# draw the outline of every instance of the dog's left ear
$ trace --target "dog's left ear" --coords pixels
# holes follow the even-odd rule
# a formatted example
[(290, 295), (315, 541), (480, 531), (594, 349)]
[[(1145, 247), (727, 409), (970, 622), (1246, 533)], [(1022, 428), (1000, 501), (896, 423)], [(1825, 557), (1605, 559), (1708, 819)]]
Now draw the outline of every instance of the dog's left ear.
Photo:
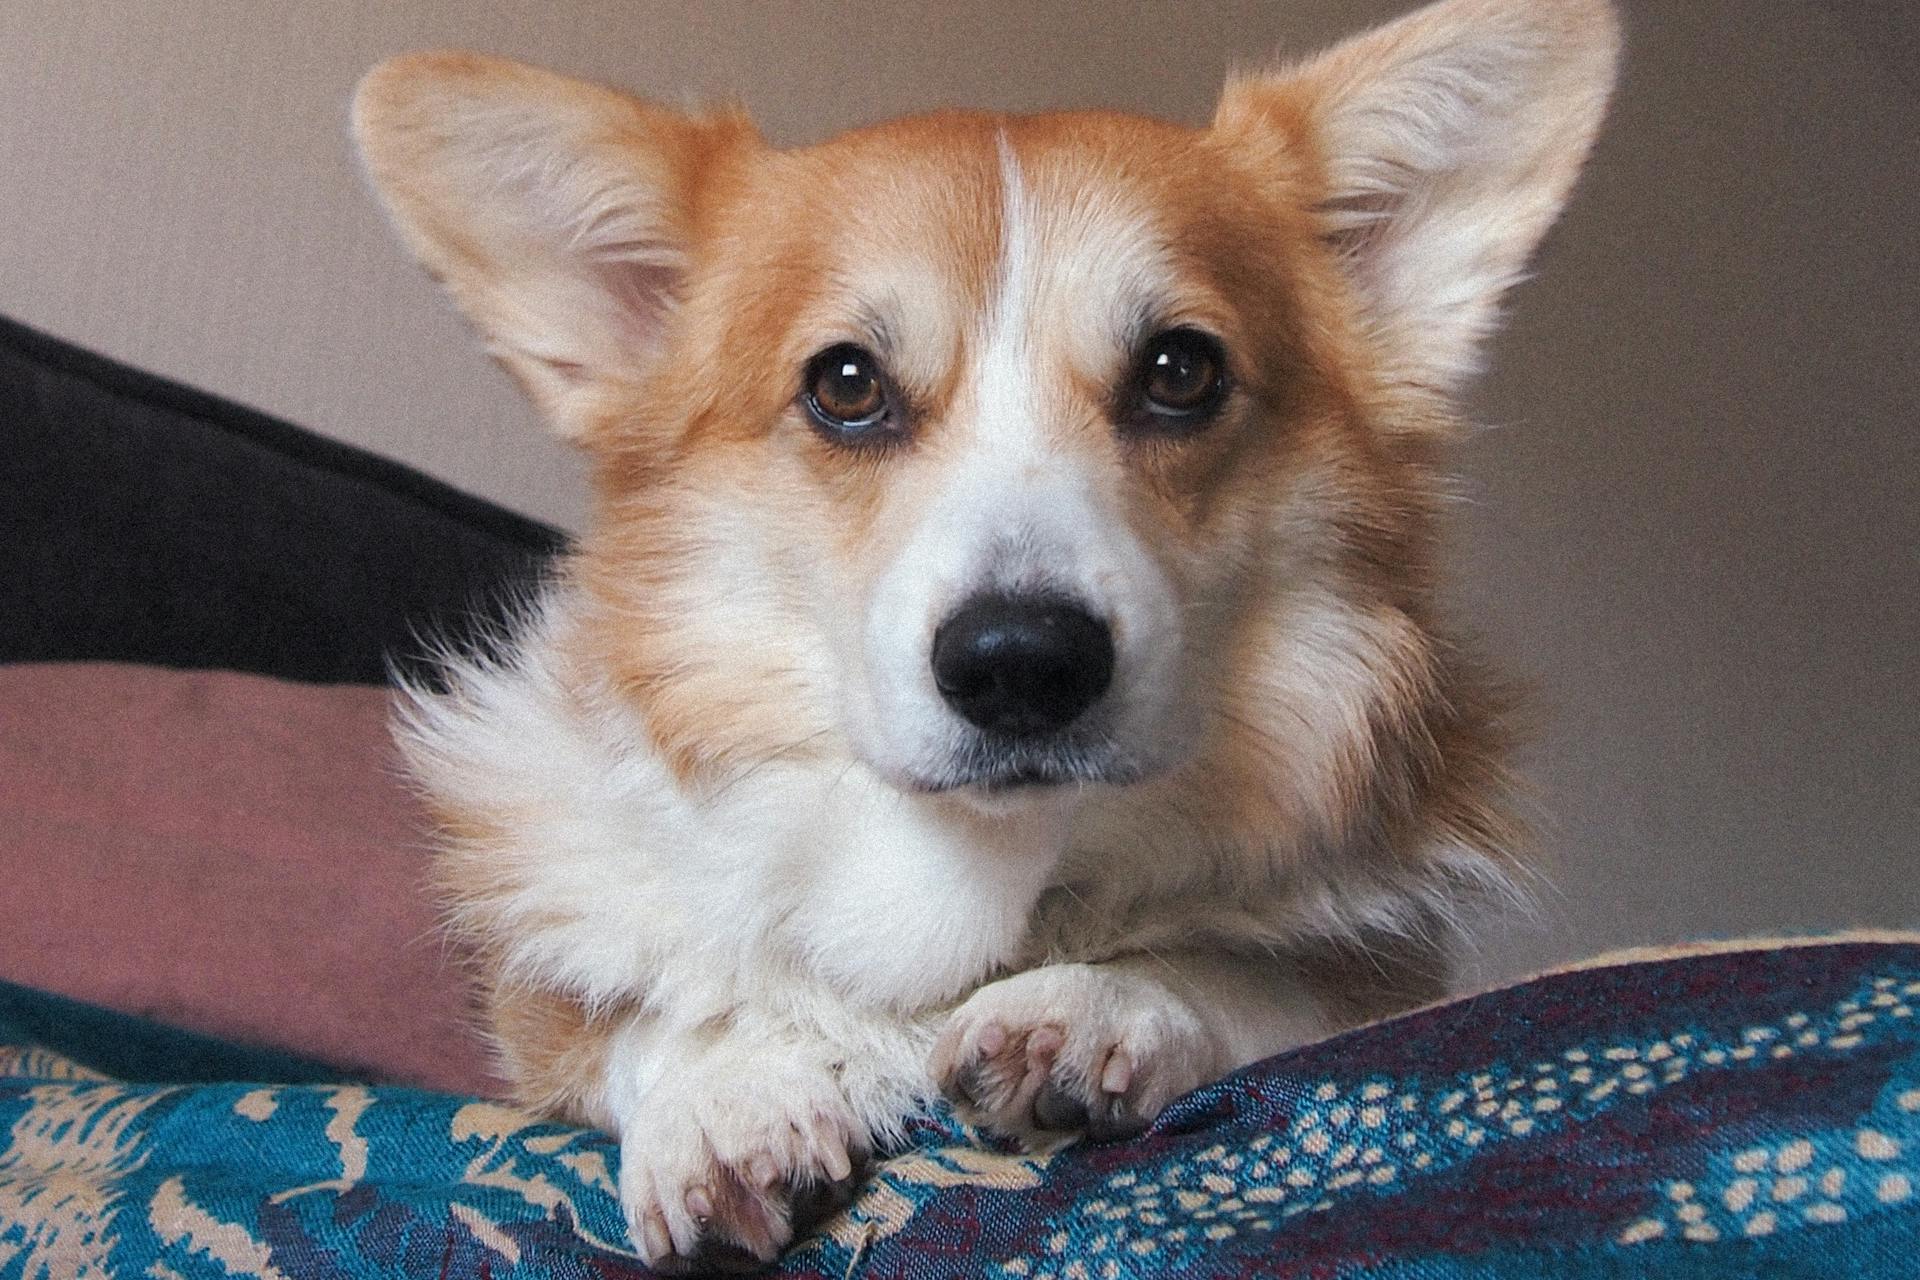
[(596, 389), (640, 377), (658, 346), (689, 259), (697, 192), (706, 175), (739, 149), (763, 145), (741, 115), (688, 116), (613, 90), (496, 57), (453, 52), (406, 55), (379, 65), (363, 79), (353, 105), (354, 132), (370, 175), (409, 245), (479, 329), (490, 351), (517, 378), (560, 436), (577, 439), (592, 423)]
[(1234, 146), (1305, 159), (1324, 236), (1336, 247), (1358, 293), (1364, 323), (1401, 380), (1453, 391), (1477, 369), (1479, 344), (1494, 324), (1499, 300), (1561, 209), (1595, 136), (1614, 82), (1620, 43), (1619, 25), (1610, 0), (1445, 0), (1347, 42), (1301, 66), (1229, 84), (1215, 117), (1213, 132)]

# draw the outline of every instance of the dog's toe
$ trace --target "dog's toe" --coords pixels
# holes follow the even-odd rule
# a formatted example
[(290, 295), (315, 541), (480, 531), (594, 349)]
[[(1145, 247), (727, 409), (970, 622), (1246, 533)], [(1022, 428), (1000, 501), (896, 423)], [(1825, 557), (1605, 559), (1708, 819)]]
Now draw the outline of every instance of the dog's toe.
[(1093, 965), (1060, 965), (1029, 971), (985, 986), (958, 1009), (937, 1044), (932, 1064), (937, 1082), (968, 1119), (1000, 1134), (1041, 1144), (1081, 1132), (1102, 1141), (1140, 1134), (1170, 1099), (1208, 1078), (1214, 1051), (1192, 1013), (1149, 984)]

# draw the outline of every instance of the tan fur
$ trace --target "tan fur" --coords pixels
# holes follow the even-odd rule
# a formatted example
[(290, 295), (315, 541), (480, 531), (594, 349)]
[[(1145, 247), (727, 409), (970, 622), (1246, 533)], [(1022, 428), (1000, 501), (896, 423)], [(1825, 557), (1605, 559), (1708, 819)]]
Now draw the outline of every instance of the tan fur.
[[(1448, 0), (1302, 67), (1236, 81), (1201, 130), (1099, 112), (1018, 118), (950, 112), (878, 125), (803, 150), (772, 149), (738, 116), (686, 117), (610, 91), (477, 55), (415, 55), (372, 72), (354, 110), (369, 168), (409, 242), (593, 471), (594, 519), (508, 660), (455, 664), (453, 693), (414, 700), (404, 740), (447, 834), (440, 870), (457, 929), (479, 956), (504, 1065), (524, 1101), (619, 1130), (631, 1153), (622, 1188), (647, 1257), (668, 1263), (717, 1238), (763, 1255), (793, 1229), (788, 1200), (748, 1180), (754, 1159), (779, 1162), (785, 1186), (823, 1181), (934, 1084), (969, 1096), (987, 1124), (1024, 1132), (1037, 1078), (1093, 1089), (1118, 1052), (1137, 1058), (1136, 1111), (1262, 1053), (1436, 997), (1467, 907), (1520, 892), (1523, 838), (1508, 808), (1506, 696), (1449, 634), (1435, 606), (1442, 449), (1462, 428), (1448, 396), (1471, 370), (1498, 300), (1561, 205), (1600, 119), (1618, 38), (1603, 0)], [(1147, 775), (1031, 800), (917, 794), (860, 698), (889, 677), (857, 624), (928, 545), (920, 524), (983, 468), (1012, 457), (1005, 485), (1043, 485), (1055, 476), (1138, 555), (1101, 570), (1128, 601), (1166, 591), (1178, 653), (1136, 655), (1119, 611), (1115, 642), (1176, 689)], [(1227, 351), (1233, 388), (1217, 421), (1189, 435), (1137, 436), (1114, 426), (1135, 325), (1204, 327)], [(812, 354), (843, 340), (876, 346), (909, 426), (895, 447), (860, 452), (808, 426), (796, 382)], [(788, 1122), (726, 1102), (727, 1072), (775, 1070), (794, 1072), (765, 1106), (811, 1106)], [(912, 954), (849, 905), (868, 893), (929, 931)], [(833, 824), (899, 841), (899, 863), (860, 862)], [(979, 852), (937, 872), (952, 840)], [(725, 1200), (717, 1227), (688, 1204)], [(621, 825), (657, 811), (661, 833)], [(516, 758), (513, 730), (543, 737)]]
[(622, 1018), (632, 1011), (619, 1009), (590, 1013), (579, 1001), (553, 991), (522, 987), (497, 987), (487, 993), (485, 1010), (503, 1067), (516, 1083), (517, 1102), (570, 1123), (606, 1125), (608, 1121), (597, 1103), (604, 1079), (609, 1043)]

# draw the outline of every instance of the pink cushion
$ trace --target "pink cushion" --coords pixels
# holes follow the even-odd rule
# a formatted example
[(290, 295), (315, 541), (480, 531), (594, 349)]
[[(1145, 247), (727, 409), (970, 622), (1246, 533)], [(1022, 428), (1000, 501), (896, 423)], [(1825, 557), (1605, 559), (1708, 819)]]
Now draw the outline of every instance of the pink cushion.
[(0, 977), (222, 1037), (289, 1050), (390, 1080), (466, 1092), (494, 1092), (481, 1043), (468, 1026), (466, 984), (442, 948), (426, 891), (423, 816), (399, 779), (386, 725), (388, 691), (375, 687), (302, 685), (247, 675), (105, 664), (0, 665)]

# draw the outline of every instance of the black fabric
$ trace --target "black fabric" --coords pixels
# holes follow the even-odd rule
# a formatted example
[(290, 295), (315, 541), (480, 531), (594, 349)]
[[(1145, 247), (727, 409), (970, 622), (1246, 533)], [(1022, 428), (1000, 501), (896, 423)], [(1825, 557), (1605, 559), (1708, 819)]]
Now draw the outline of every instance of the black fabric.
[(533, 580), (564, 543), (560, 533), (394, 463), (226, 401), (129, 368), (0, 318), (0, 661), (105, 660), (237, 670), (313, 682), (382, 682), (389, 657), (406, 665), (420, 655), (422, 634), (461, 642)]

